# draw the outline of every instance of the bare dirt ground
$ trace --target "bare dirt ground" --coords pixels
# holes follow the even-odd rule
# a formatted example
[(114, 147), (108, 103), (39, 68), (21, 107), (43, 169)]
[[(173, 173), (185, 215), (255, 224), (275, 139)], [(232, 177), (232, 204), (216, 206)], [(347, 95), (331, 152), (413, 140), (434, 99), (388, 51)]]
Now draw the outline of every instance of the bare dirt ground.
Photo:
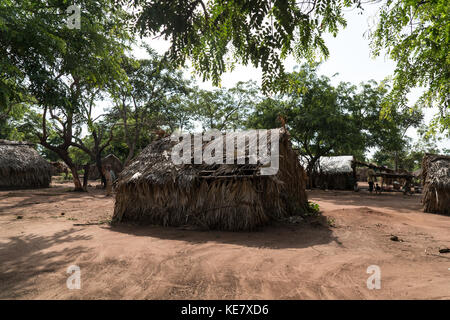
[[(71, 184), (56, 184), (52, 188), (35, 190), (0, 191), (0, 298), (5, 299), (424, 299), (450, 299), (450, 254), (439, 254), (439, 248), (450, 247), (450, 217), (420, 212), (420, 195), (405, 196), (400, 193), (370, 195), (366, 192), (309, 191), (309, 199), (319, 204), (327, 223), (305, 221), (298, 224), (281, 223), (250, 233), (184, 230), (154, 226), (140, 226), (126, 225), (112, 228), (108, 223), (113, 211), (113, 198), (104, 196), (103, 191), (93, 188), (87, 193), (69, 192)], [(66, 285), (67, 269), (71, 264), (81, 267), (81, 290), (69, 290)], [(378, 265), (381, 271), (381, 289), (368, 290), (366, 283), (370, 275), (366, 272), (369, 265)], [(397, 235), (401, 241), (390, 241), (391, 235)], [(78, 225), (87, 223), (101, 223), (97, 225)]]

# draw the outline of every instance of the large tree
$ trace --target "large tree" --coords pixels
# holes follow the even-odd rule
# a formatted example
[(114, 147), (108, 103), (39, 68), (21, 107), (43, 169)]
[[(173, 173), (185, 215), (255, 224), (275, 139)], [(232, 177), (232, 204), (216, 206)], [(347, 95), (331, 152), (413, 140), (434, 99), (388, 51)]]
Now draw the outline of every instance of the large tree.
[(103, 100), (104, 96), (101, 88), (94, 88), (91, 90), (87, 90), (86, 94), (81, 100), (80, 117), (79, 117), (81, 124), (85, 124), (91, 139), (82, 139), (81, 134), (81, 126), (79, 126), (71, 145), (85, 152), (89, 159), (85, 165), (83, 188), (86, 190), (90, 163), (95, 163), (100, 174), (104, 187), (106, 187), (107, 180), (103, 173), (102, 155), (104, 151), (110, 144), (113, 138), (113, 130), (116, 124), (114, 121), (107, 121), (110, 119), (109, 114), (101, 114), (96, 116), (95, 113), (96, 102)]
[(190, 58), (195, 69), (206, 79), (211, 79), (215, 85), (219, 83), (221, 74), (232, 69), (235, 63), (250, 64), (262, 68), (263, 74), (262, 85), (265, 90), (275, 87), (284, 74), (282, 60), (291, 54), (300, 59), (306, 58), (313, 59), (318, 56), (328, 56), (328, 51), (323, 39), (323, 33), (328, 32), (336, 35), (340, 26), (346, 26), (341, 9), (352, 4), (352, 0), (313, 0), (303, 1), (287, 0), (283, 1), (263, 0), (214, 0), (210, 1), (194, 0), (130, 0), (139, 9), (136, 26), (142, 35), (158, 35), (170, 40), (172, 44), (167, 56), (182, 66), (186, 58)]
[(403, 104), (407, 95), (413, 87), (423, 87), (425, 90), (417, 105), (435, 106), (440, 110), (434, 121), (434, 128), (438, 127), (448, 135), (450, 135), (450, 23), (450, 2), (446, 0), (387, 0), (380, 9), (378, 25), (371, 35), (374, 55), (378, 55), (386, 51), (390, 58), (396, 62), (396, 66), (393, 79), (393, 89), (391, 93), (391, 99), (397, 104)]
[(319, 158), (327, 155), (360, 154), (365, 150), (365, 137), (358, 125), (361, 119), (353, 100), (354, 88), (342, 83), (337, 87), (332, 86), (329, 78), (322, 76), (317, 76), (314, 68), (304, 67), (298, 72), (292, 73), (293, 85), (287, 97), (287, 106), (289, 111), (287, 115), (289, 125), (295, 128), (291, 134), (294, 140), (300, 148), (300, 153), (307, 162), (306, 170), (311, 174)]
[[(346, 23), (342, 13), (345, 8), (353, 6), (361, 8), (380, 1), (342, 0), (279, 1), (265, 0), (213, 0), (209, 1), (193, 0), (130, 0), (138, 9), (136, 26), (142, 35), (155, 35), (170, 40), (171, 46), (167, 56), (176, 63), (182, 66), (187, 58), (191, 59), (194, 68), (206, 79), (211, 79), (215, 85), (220, 83), (220, 77), (224, 72), (231, 71), (236, 63), (247, 64), (262, 68), (263, 74), (262, 85), (264, 92), (285, 90), (287, 80), (282, 61), (289, 55), (293, 55), (297, 60), (315, 60), (328, 57), (329, 53), (323, 38), (324, 33), (336, 34)], [(449, 45), (450, 5), (448, 0), (389, 0), (383, 3), (378, 15), (378, 24), (371, 34), (373, 51), (375, 56), (386, 51), (397, 64), (393, 79), (394, 84), (390, 96), (389, 106), (407, 105), (406, 95), (415, 87), (425, 87), (425, 92), (418, 102), (420, 106), (437, 106), (440, 112), (434, 120), (432, 128), (444, 130), (449, 134), (450, 121), (449, 106), (450, 78)]]
[(385, 84), (377, 84), (374, 80), (357, 86), (342, 82), (333, 87), (329, 78), (324, 76), (318, 76), (316, 72), (317, 65), (304, 65), (301, 69), (288, 75), (290, 85), (286, 93), (272, 98), (268, 98), (259, 103), (248, 118), (247, 126), (253, 128), (271, 128), (281, 125), (277, 120), (278, 116), (284, 116), (294, 145), (299, 151), (308, 172), (312, 174), (319, 158), (323, 156), (344, 155), (353, 155), (362, 160), (370, 149), (375, 148), (379, 150), (393, 162), (398, 164), (403, 149), (407, 142), (406, 135), (408, 128), (417, 126), (421, 123), (423, 115), (418, 109), (414, 111), (396, 106), (391, 106), (389, 118), (385, 113), (384, 105), (388, 89)]
[[(48, 1), (14, 0), (7, 0), (1, 2), (0, 13), (0, 29), (1, 67), (5, 72), (1, 79), (2, 101), (18, 100), (23, 90), (34, 99), (32, 103), (41, 109), (41, 129), (37, 133), (41, 145), (57, 154), (72, 170), (76, 190), (82, 190), (76, 168), (69, 154), (69, 148), (73, 142), (74, 129), (80, 124), (79, 120), (81, 101), (85, 90), (120, 77), (121, 73), (120, 62), (128, 36), (126, 29), (126, 13), (111, 0), (91, 1), (78, 1), (77, 5), (82, 8), (80, 28), (73, 28), (66, 22), (70, 15), (66, 10), (71, 3), (61, 0)], [(48, 127), (49, 121), (59, 137), (59, 144), (52, 144), (55, 140), (50, 138)], [(20, 79), (11, 87), (11, 79)]]
[[(163, 134), (164, 128), (169, 129), (173, 128), (173, 117), (175, 113), (172, 107), (179, 101), (175, 98), (189, 93), (188, 85), (181, 72), (175, 68), (166, 60), (149, 47), (146, 47), (148, 58), (138, 60), (131, 58), (124, 59), (122, 66), (128, 78), (120, 85), (112, 88), (111, 93), (114, 105), (113, 112), (119, 126), (123, 128), (123, 137), (128, 147), (128, 154), (124, 163), (128, 163), (139, 149), (139, 144), (143, 135), (147, 138), (144, 142), (150, 142), (154, 136)], [(184, 118), (177, 113), (175, 121), (185, 123)]]
[(198, 90), (197, 95), (192, 98), (194, 113), (194, 119), (200, 121), (204, 130), (211, 129), (226, 130), (235, 130), (239, 128), (243, 128), (244, 124), (249, 112), (253, 109), (255, 105), (261, 98), (259, 93), (259, 89), (254, 81), (243, 82), (239, 81), (233, 88), (223, 88), (212, 90)]
[(253, 115), (249, 119), (248, 127), (260, 128), (279, 126), (280, 124), (275, 121), (279, 115), (285, 117), (294, 145), (299, 151), (306, 164), (307, 171), (311, 174), (319, 158), (326, 155), (363, 154), (365, 149), (365, 135), (360, 129), (360, 113), (354, 102), (355, 88), (346, 84), (341, 84), (337, 87), (332, 86), (329, 78), (323, 76), (319, 77), (316, 73), (315, 65), (305, 65), (298, 71), (289, 74), (290, 87), (287, 93), (279, 96), (275, 99), (267, 99), (258, 105)]

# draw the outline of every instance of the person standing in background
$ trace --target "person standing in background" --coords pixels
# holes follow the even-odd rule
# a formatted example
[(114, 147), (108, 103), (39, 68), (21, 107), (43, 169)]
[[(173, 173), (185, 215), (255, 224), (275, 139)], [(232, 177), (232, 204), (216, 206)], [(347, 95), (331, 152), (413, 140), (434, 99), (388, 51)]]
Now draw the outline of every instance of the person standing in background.
[(374, 189), (374, 184), (376, 181), (375, 172), (374, 170), (370, 168), (368, 171), (368, 176), (369, 192), (372, 193)]

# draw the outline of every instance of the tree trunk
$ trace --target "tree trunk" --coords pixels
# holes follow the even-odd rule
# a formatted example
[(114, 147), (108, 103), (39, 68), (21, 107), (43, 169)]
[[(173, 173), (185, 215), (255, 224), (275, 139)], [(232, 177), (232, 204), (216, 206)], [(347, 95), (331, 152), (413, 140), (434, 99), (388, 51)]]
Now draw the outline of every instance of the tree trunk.
[(102, 154), (98, 153), (96, 155), (96, 165), (99, 173), (101, 177), (101, 182), (104, 188), (106, 187), (106, 179), (103, 171), (103, 167), (102, 162), (101, 155)]
[(82, 186), (77, 170), (75, 166), (71, 166), (73, 167), (70, 167), (71, 173), (72, 171), (73, 180), (75, 187), (74, 191), (85, 191)]
[(313, 189), (314, 185), (314, 172), (313, 170), (308, 168), (307, 171), (308, 178), (307, 185), (307, 189)]
[(396, 150), (395, 155), (395, 172), (398, 172), (398, 153)]
[(126, 159), (125, 158), (124, 166), (128, 165), (132, 158), (133, 158), (135, 147), (135, 145), (131, 145), (133, 146), (130, 146), (129, 152)]
[(307, 188), (311, 189), (315, 187), (316, 187), (315, 184), (314, 177), (315, 179), (315, 172), (314, 168), (317, 161), (320, 157), (314, 156), (316, 157), (311, 158), (311, 160), (309, 161), (306, 169), (308, 177)]
[(66, 164), (68, 166), (72, 173), (74, 185), (75, 187), (74, 191), (84, 191), (76, 168), (66, 150), (56, 149), (51, 149), (56, 152)]
[(88, 179), (89, 178), (90, 164), (88, 163), (84, 165), (84, 170), (83, 183), (83, 187), (84, 191), (87, 191)]

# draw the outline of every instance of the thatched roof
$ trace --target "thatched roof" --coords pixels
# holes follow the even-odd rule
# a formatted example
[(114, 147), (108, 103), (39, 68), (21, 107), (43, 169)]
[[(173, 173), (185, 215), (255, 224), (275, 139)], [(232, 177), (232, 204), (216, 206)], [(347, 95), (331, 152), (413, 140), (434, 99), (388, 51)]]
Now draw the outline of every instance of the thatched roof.
[(37, 151), (33, 148), (33, 144), (25, 142), (20, 142), (4, 140), (0, 140), (0, 188), (21, 188), (44, 187), (48, 187), (51, 180), (51, 167), (49, 163), (39, 155)]
[(422, 178), (424, 189), (422, 201), (425, 212), (446, 214), (450, 214), (450, 156), (444, 155), (438, 155), (426, 154), (422, 161)]
[[(247, 161), (243, 164), (237, 164), (238, 160), (231, 164), (194, 164), (194, 154), (198, 151), (209, 150), (219, 146), (219, 140), (204, 142), (196, 149), (191, 150), (191, 164), (175, 165), (171, 158), (172, 148), (177, 144), (168, 137), (155, 141), (144, 149), (122, 172), (119, 176), (113, 222), (125, 220), (146, 220), (152, 223), (167, 225), (176, 225), (191, 224), (211, 228), (226, 230), (248, 230), (267, 223), (272, 219), (293, 215), (306, 209), (307, 201), (305, 190), (305, 177), (303, 169), (297, 161), (298, 155), (292, 150), (287, 133), (280, 128), (280, 161), (278, 173), (274, 175), (261, 175), (264, 159), (256, 156), (256, 164), (249, 164), (248, 155), (238, 158)], [(227, 133), (227, 137), (238, 137), (241, 133), (237, 132), (231, 134)]]
[(318, 167), (320, 171), (327, 174), (346, 173), (353, 173), (353, 169), (352, 165), (354, 160), (354, 156), (334, 156), (326, 157), (322, 156), (318, 161)]
[(370, 168), (371, 169), (375, 169), (382, 172), (393, 173), (396, 171), (385, 166), (379, 166), (373, 163), (366, 163), (361, 161), (355, 160), (354, 163), (359, 167), (361, 166)]
[[(176, 181), (181, 185), (189, 186), (193, 180), (200, 179), (217, 177), (224, 178), (235, 178), (259, 176), (263, 160), (258, 154), (257, 159), (257, 164), (214, 164), (210, 165), (203, 163), (194, 165), (194, 154), (207, 148), (213, 149), (218, 147), (219, 140), (213, 140), (209, 142), (205, 142), (200, 146), (201, 150), (192, 148), (191, 156), (192, 164), (182, 165), (175, 165), (171, 158), (171, 150), (178, 143), (170, 140), (170, 136), (156, 141), (143, 150), (140, 155), (131, 162), (122, 172), (120, 179), (120, 183), (145, 181), (152, 184), (163, 185), (171, 181)], [(237, 132), (227, 133), (227, 136), (236, 137), (241, 133)], [(248, 161), (248, 155), (243, 157), (246, 163)], [(223, 153), (225, 163), (225, 149)], [(237, 163), (242, 157), (236, 160)], [(256, 137), (251, 138), (256, 139)]]
[(436, 188), (441, 189), (450, 190), (450, 156), (444, 155), (434, 155), (428, 154), (424, 157), (424, 161), (426, 170), (423, 165), (423, 170), (422, 177), (425, 183)]

